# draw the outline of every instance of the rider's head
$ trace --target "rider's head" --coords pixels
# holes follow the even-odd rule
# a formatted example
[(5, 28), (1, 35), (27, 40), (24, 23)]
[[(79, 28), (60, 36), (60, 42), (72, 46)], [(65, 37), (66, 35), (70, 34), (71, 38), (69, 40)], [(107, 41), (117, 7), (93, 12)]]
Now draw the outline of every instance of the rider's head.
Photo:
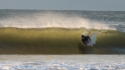
[(81, 35), (81, 38), (84, 39), (84, 35)]

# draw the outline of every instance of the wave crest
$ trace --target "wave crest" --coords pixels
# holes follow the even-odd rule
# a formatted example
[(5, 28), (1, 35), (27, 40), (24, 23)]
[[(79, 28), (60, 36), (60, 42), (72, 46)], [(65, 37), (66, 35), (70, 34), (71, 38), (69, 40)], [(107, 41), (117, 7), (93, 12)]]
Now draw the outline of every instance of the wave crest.
[(107, 24), (104, 23), (106, 22), (93, 21), (89, 19), (84, 18), (77, 14), (70, 15), (70, 14), (63, 13), (59, 12), (61, 13), (51, 12), (41, 12), (37, 13), (39, 12), (35, 13), (35, 12), (31, 14), (30, 15), (30, 11), (29, 13), (23, 12), (24, 13), (14, 12), (16, 13), (12, 12), (15, 14), (9, 13), (9, 15), (5, 15), (7, 16), (1, 19), (0, 20), (0, 27), (10, 27), (25, 28), (41, 28), (54, 27), (69, 28), (80, 28), (95, 29), (105, 29), (116, 30), (115, 28), (111, 27)]

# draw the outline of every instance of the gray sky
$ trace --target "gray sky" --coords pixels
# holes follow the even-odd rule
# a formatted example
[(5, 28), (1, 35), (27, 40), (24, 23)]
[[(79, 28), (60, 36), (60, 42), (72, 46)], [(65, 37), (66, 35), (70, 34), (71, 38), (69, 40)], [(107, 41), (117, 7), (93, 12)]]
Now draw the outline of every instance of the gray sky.
[(84, 10), (99, 11), (125, 11), (125, 0), (0, 0), (0, 9), (31, 9), (46, 10)]

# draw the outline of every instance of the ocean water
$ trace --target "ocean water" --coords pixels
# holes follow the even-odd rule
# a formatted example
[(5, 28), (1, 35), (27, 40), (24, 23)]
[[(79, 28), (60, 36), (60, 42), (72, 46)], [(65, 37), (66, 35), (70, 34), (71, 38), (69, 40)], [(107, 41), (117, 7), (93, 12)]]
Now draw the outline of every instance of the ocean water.
[[(83, 70), (87, 69), (90, 70), (99, 69), (103, 70), (110, 69), (124, 69), (124, 58), (123, 60), (124, 55), (118, 55), (120, 54), (124, 54), (125, 52), (125, 12), (123, 11), (93, 11), (71, 10), (20, 10), (0, 9), (0, 58), (1, 56), (0, 63), (0, 68), (3, 69), (8, 70), (27, 69), (58, 70)], [(90, 37), (92, 41), (92, 43), (90, 46), (86, 46), (82, 43), (81, 39), (81, 35), (86, 35)], [(34, 62), (31, 58), (35, 58)], [(17, 57), (21, 57), (23, 59), (21, 59)], [(16, 58), (13, 61), (12, 58)], [(102, 55), (97, 55), (100, 54)], [(82, 59), (85, 58), (87, 59)], [(24, 61), (22, 60), (25, 59)], [(111, 62), (109, 61), (112, 60)]]
[(0, 55), (1, 59), (0, 57), (0, 69), (3, 70), (124, 70), (125, 68), (125, 59), (124, 61), (125, 56), (123, 55)]

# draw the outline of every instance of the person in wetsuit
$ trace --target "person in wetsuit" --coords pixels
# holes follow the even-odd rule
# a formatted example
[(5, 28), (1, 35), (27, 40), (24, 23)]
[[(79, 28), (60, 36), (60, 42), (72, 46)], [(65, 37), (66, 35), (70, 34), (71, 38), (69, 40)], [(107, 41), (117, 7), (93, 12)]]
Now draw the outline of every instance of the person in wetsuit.
[(82, 41), (85, 45), (89, 45), (87, 44), (91, 42), (91, 40), (89, 36), (88, 36), (81, 35)]

